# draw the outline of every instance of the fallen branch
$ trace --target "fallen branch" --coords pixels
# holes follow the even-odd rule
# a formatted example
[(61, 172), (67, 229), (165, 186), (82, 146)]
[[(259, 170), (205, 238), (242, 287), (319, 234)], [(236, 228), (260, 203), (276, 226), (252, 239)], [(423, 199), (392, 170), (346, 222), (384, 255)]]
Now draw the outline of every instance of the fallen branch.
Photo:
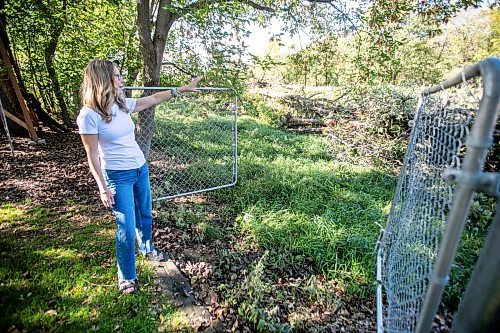
[(311, 126), (321, 126), (325, 127), (332, 126), (336, 124), (336, 120), (332, 119), (309, 119), (301, 118), (285, 117), (282, 122), (282, 126), (285, 127), (290, 127)]
[(322, 132), (327, 130), (327, 128), (288, 128), (287, 130), (291, 132), (304, 133), (315, 133)]

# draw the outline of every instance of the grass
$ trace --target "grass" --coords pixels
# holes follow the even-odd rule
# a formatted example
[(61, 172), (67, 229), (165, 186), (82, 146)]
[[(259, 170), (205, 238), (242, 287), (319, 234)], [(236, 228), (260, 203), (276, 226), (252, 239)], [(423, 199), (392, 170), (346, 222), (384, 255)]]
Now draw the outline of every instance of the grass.
[[(317, 267), (329, 280), (338, 283), (350, 293), (362, 296), (373, 295), (375, 261), (375, 243), (380, 230), (377, 224), (384, 225), (388, 214), (396, 179), (388, 172), (383, 162), (370, 165), (355, 165), (336, 160), (328, 153), (330, 148), (321, 136), (299, 135), (275, 129), (270, 123), (276, 120), (276, 110), (272, 110), (263, 103), (257, 103), (257, 108), (249, 113), (253, 116), (241, 116), (239, 120), (239, 160), (239, 182), (235, 189), (213, 193), (236, 217), (237, 230), (245, 235), (248, 243), (270, 252), (268, 262), (284, 255), (290, 258), (312, 258)], [(456, 303), (465, 286), (484, 236), (466, 231), (452, 274), (453, 278), (444, 299), (445, 303)], [(211, 133), (203, 134), (197, 122), (195, 141)], [(205, 146), (204, 149), (217, 151), (222, 148)]]
[[(254, 116), (240, 116), (238, 124), (238, 185), (233, 189), (213, 193), (236, 217), (237, 230), (247, 236), (248, 242), (276, 254), (284, 251), (312, 258), (319, 270), (330, 279), (336, 280), (353, 293), (364, 295), (371, 294), (374, 280), (375, 245), (379, 232), (377, 224), (384, 224), (395, 185), (395, 178), (381, 168), (358, 166), (337, 161), (328, 152), (328, 145), (324, 137), (289, 133), (274, 128), (268, 121), (268, 117)], [(203, 156), (218, 159), (231, 154), (231, 140), (221, 140), (221, 134), (206, 128), (216, 124), (224, 124), (227, 132), (231, 130), (230, 118), (217, 107), (193, 109), (189, 103), (184, 105), (180, 112), (174, 110), (180, 105), (162, 106), (155, 122), (157, 129), (174, 128), (171, 135), (153, 138), (154, 146), (165, 146), (167, 152), (180, 145), (188, 152), (194, 152), (203, 147)], [(176, 180), (180, 182), (193, 181), (203, 175), (202, 179), (220, 180), (219, 175), (232, 171), (231, 164), (224, 161), (216, 168), (204, 168), (205, 173), (200, 173), (195, 165), (207, 163), (196, 159), (193, 163), (181, 170), (169, 172), (167, 176), (170, 188)], [(176, 159), (183, 155), (171, 153)], [(226, 149), (226, 155), (219, 154)], [(210, 140), (211, 144), (201, 143)]]
[[(324, 137), (289, 133), (276, 129), (263, 118), (241, 116), (238, 123), (239, 183), (234, 190), (213, 193), (235, 214), (238, 230), (247, 235), (260, 248), (278, 252), (285, 251), (313, 258), (317, 266), (328, 278), (338, 280), (354, 293), (366, 294), (367, 288), (372, 288), (375, 257), (375, 243), (380, 229), (376, 223), (383, 224), (387, 215), (396, 180), (380, 168), (356, 166), (335, 160), (328, 152), (328, 147)], [(222, 135), (211, 130), (212, 124), (225, 124), (224, 128), (230, 133), (231, 125), (226, 114), (201, 108), (195, 112), (187, 103), (185, 108), (179, 113), (172, 114), (168, 105), (162, 108), (155, 121), (158, 129), (175, 128), (170, 136), (153, 138), (153, 142), (169, 151), (180, 145), (188, 152), (194, 152), (203, 147), (203, 156), (218, 159), (224, 158), (220, 153), (226, 146), (226, 155), (231, 156), (231, 140), (221, 140)], [(196, 165), (207, 163), (196, 159), (193, 163), (181, 170), (168, 172), (169, 186), (174, 182), (194, 181), (203, 175), (202, 179), (220, 180), (219, 176), (232, 171), (231, 164), (226, 161), (214, 168), (204, 167), (204, 173), (199, 172)], [(210, 139), (211, 145), (203, 143)], [(171, 154), (176, 158), (182, 154)]]
[(324, 137), (291, 134), (274, 129), (249, 117), (241, 117), (239, 127), (239, 182), (234, 190), (218, 192), (214, 194), (237, 214), (237, 225), (240, 232), (251, 236), (246, 239), (275, 254), (287, 252), (313, 258), (317, 266), (328, 278), (340, 281), (349, 291), (359, 294), (371, 293), (367, 288), (371, 289), (374, 280), (375, 244), (379, 229), (376, 223), (383, 224), (387, 215), (396, 179), (380, 170), (344, 164), (327, 154)]
[(85, 213), (85, 207), (77, 207), (73, 204), (67, 204), (67, 213), (63, 214), (41, 207), (32, 207), (26, 204), (12, 205), (3, 204), (0, 208), (0, 217), (2, 215), (0, 249), (0, 309), (2, 313), (0, 320), (0, 331), (6, 331), (13, 326), (22, 331), (79, 332), (99, 331), (144, 332), (157, 331), (159, 327), (177, 329), (184, 327), (178, 315), (165, 297), (155, 291), (154, 272), (143, 262), (139, 262), (141, 286), (141, 292), (136, 296), (118, 294), (116, 282), (116, 269), (114, 257), (114, 224), (107, 219), (93, 218), (91, 212)]
[[(253, 324), (260, 331), (286, 331), (295, 324), (278, 323), (262, 308), (261, 299), (271, 291), (271, 284), (261, 279), (267, 268), (298, 266), (311, 261), (333, 287), (359, 297), (373, 296), (375, 277), (375, 247), (380, 225), (385, 224), (396, 182), (395, 178), (380, 162), (370, 166), (347, 163), (335, 159), (323, 137), (290, 133), (276, 129), (268, 123), (269, 117), (241, 116), (238, 124), (239, 134), (238, 183), (234, 188), (213, 192), (208, 197), (221, 203), (220, 212), (205, 212), (199, 207), (185, 207), (181, 204), (169, 211), (159, 211), (159, 220), (171, 220), (178, 226), (193, 225), (199, 241), (210, 240), (224, 242), (231, 232), (242, 234), (240, 248), (258, 248), (265, 254), (254, 266), (247, 278), (235, 290), (221, 290), (229, 300), (237, 299), (238, 314)], [(98, 218), (87, 208), (66, 202), (63, 210), (53, 210), (24, 203), (0, 206), (2, 221), (0, 228), (0, 309), (4, 315), (0, 318), (0, 330), (6, 330), (14, 324), (19, 330), (63, 332), (100, 331), (147, 332), (184, 329), (181, 319), (166, 299), (155, 291), (153, 271), (140, 262), (142, 291), (137, 297), (119, 296), (116, 286), (116, 269), (114, 261), (114, 224), (107, 218)], [(475, 234), (490, 222), (481, 220), (477, 229), (466, 231), (464, 244), (454, 269), (468, 276), (474, 255), (479, 251), (480, 245)], [(335, 307), (339, 300), (317, 283), (312, 274), (305, 283), (298, 286), (302, 293), (319, 303)], [(211, 145), (199, 144), (214, 135), (201, 132), (202, 128), (195, 121), (196, 135), (189, 140), (176, 132), (173, 138), (191, 145), (192, 149), (219, 152), (227, 142), (213, 140)], [(234, 218), (234, 228), (222, 229), (207, 217), (211, 214)], [(186, 119), (200, 116), (188, 107), (185, 111)], [(456, 274), (458, 281), (452, 280), (452, 285), (463, 285), (462, 277)], [(180, 124), (185, 120), (169, 119)], [(222, 124), (215, 118), (211, 124)], [(454, 299), (458, 297), (454, 292), (449, 298)], [(157, 125), (164, 120), (158, 116)]]

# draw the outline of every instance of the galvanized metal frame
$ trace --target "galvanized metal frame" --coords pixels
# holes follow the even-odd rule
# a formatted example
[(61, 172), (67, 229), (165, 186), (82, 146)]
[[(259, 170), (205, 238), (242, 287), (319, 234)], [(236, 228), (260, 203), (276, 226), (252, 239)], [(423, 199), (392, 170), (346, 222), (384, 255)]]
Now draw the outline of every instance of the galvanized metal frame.
[[(452, 207), (446, 221), (446, 229), (440, 244), (438, 255), (429, 280), (429, 285), (423, 305), (418, 318), (416, 332), (421, 333), (426, 333), (430, 331), (444, 288), (447, 283), (451, 265), (456, 253), (461, 235), (472, 203), (473, 195), (476, 190), (488, 190), (498, 197), (499, 185), (499, 174), (486, 174), (482, 170), (488, 150), (493, 145), (493, 133), (500, 109), (500, 58), (488, 58), (463, 70), (463, 72), (442, 83), (423, 90), (419, 101), (415, 123), (419, 118), (423, 97), (459, 84), (473, 77), (481, 76), (483, 80), (483, 97), (480, 103), (475, 122), (466, 140), (467, 151), (461, 168), (446, 170), (443, 176), (447, 181), (457, 183), (453, 196)], [(384, 242), (386, 235), (382, 229), (377, 258), (377, 332), (384, 332), (383, 309), (382, 252), (380, 245)], [(494, 224), (491, 229), (489, 238), (498, 238), (498, 234), (491, 237), (491, 233), (498, 229), (499, 212), (497, 200), (497, 211)], [(479, 263), (484, 262), (488, 256), (498, 256), (498, 253), (482, 253)], [(498, 277), (488, 277), (488, 281), (498, 289)], [(413, 130), (407, 153), (414, 143), (415, 135)], [(467, 298), (463, 301), (470, 303), (471, 292), (466, 292)], [(483, 294), (483, 301), (489, 291), (485, 290)], [(493, 249), (493, 245), (488, 245), (489, 252)], [(489, 241), (489, 243), (500, 243), (497, 241)], [(479, 303), (484, 306), (485, 302)]]
[[(180, 197), (221, 189), (231, 187), (237, 185), (238, 175), (238, 167), (237, 163), (238, 151), (238, 97), (237, 92), (233, 88), (219, 87), (200, 87), (195, 90), (200, 92), (207, 91), (220, 91), (231, 92), (234, 97), (233, 126), (233, 141), (232, 145), (233, 153), (233, 168), (232, 182), (218, 186), (192, 191), (154, 198), (153, 201), (169, 200)], [(133, 86), (128, 87), (124, 87), (124, 90), (156, 90), (161, 91), (168, 90), (172, 90), (178, 87), (153, 87)]]

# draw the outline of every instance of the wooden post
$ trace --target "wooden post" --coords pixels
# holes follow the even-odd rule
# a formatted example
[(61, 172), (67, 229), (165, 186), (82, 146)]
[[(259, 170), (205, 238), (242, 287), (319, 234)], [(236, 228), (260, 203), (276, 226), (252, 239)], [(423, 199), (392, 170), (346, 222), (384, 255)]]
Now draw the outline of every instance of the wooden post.
[(24, 98), (22, 95), (17, 79), (12, 69), (12, 64), (9, 56), (1, 38), (0, 39), (0, 52), (4, 63), (7, 68), (9, 77), (16, 94), (16, 96), (23, 112), (24, 120), (25, 123), (30, 136), (33, 141), (38, 142), (39, 140), (38, 136), (34, 128), (32, 120)]

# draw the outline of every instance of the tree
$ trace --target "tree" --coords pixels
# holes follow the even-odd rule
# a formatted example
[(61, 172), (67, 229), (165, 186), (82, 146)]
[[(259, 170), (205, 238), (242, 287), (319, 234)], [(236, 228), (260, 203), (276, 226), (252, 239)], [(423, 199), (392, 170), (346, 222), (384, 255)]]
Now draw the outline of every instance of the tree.
[[(2, 107), (4, 111), (8, 110), (11, 115), (24, 115), (18, 118), (20, 121), (13, 122), (14, 128), (13, 134), (19, 133), (23, 127), (29, 132), (30, 136), (33, 140), (39, 140), (32, 122), (34, 115), (28, 111), (27, 107), (22, 94), (26, 92), (16, 61), (12, 55), (9, 38), (6, 32), (6, 21), (2, 11), (5, 7), (5, 2), (0, 0), (0, 86), (0, 98), (2, 101)], [(21, 118), (24, 118), (24, 126)]]
[(90, 60), (96, 58), (119, 59), (122, 66), (129, 70), (125, 73), (128, 80), (135, 80), (141, 64), (136, 35), (137, 30), (134, 24), (135, 16), (135, 0), (88, 0), (84, 1), (72, 0), (57, 1), (49, 0), (37, 0), (29, 2), (18, 0), (11, 0), (5, 3), (5, 8), (0, 9), (6, 20), (13, 53), (19, 66), (26, 89), (39, 99), (44, 109), (57, 118), (72, 126), (79, 103), (78, 91), (83, 77), (83, 69)]
[(67, 1), (65, 0), (61, 1), (60, 6), (57, 13), (54, 15), (50, 12), (48, 7), (40, 0), (36, 0), (34, 3), (47, 19), (48, 24), (49, 36), (48, 41), (44, 48), (44, 58), (47, 72), (52, 84), (54, 93), (59, 105), (64, 124), (68, 127), (72, 127), (72, 122), (68, 110), (60, 85), (54, 64), (54, 57), (60, 36), (63, 31), (65, 24), (67, 5)]
[[(343, 30), (347, 26), (352, 28), (355, 24), (351, 16), (359, 15), (359, 11), (347, 14), (346, 3), (330, 0), (311, 0), (305, 1), (295, 0), (283, 1), (262, 0), (258, 1), (246, 0), (198, 0), (194, 1), (182, 0), (177, 1), (165, 0), (139, 0), (137, 7), (137, 21), (143, 65), (143, 77), (145, 86), (158, 86), (160, 81), (160, 74), (166, 43), (172, 28), (176, 22), (183, 21), (188, 23), (189, 29), (187, 33), (194, 30), (215, 36), (218, 41), (213, 43), (206, 43), (207, 51), (216, 54), (221, 50), (221, 45), (228, 36), (229, 28), (236, 34), (245, 32), (246, 24), (251, 20), (264, 24), (269, 21), (271, 17), (281, 17), (286, 24), (286, 29), (292, 32), (296, 31), (302, 26), (309, 26), (311, 30), (324, 33), (325, 30)], [(154, 123), (154, 108), (140, 112), (137, 127), (137, 140), (146, 157), (149, 156), (150, 146)]]
[(359, 42), (369, 46), (363, 48), (363, 52), (358, 55), (360, 75), (363, 80), (376, 80), (393, 83), (397, 82), (402, 70), (402, 58), (398, 57), (401, 49), (407, 47), (408, 35), (404, 31), (408, 32), (408, 27), (417, 21), (422, 23), (416, 26), (421, 30), (412, 29), (411, 33), (421, 39), (441, 34), (441, 26), (461, 11), (470, 7), (478, 7), (482, 1), (474, 0), (449, 0), (427, 1), (399, 0), (390, 1), (382, 0), (375, 0), (370, 8), (365, 19), (365, 32), (358, 34)]

